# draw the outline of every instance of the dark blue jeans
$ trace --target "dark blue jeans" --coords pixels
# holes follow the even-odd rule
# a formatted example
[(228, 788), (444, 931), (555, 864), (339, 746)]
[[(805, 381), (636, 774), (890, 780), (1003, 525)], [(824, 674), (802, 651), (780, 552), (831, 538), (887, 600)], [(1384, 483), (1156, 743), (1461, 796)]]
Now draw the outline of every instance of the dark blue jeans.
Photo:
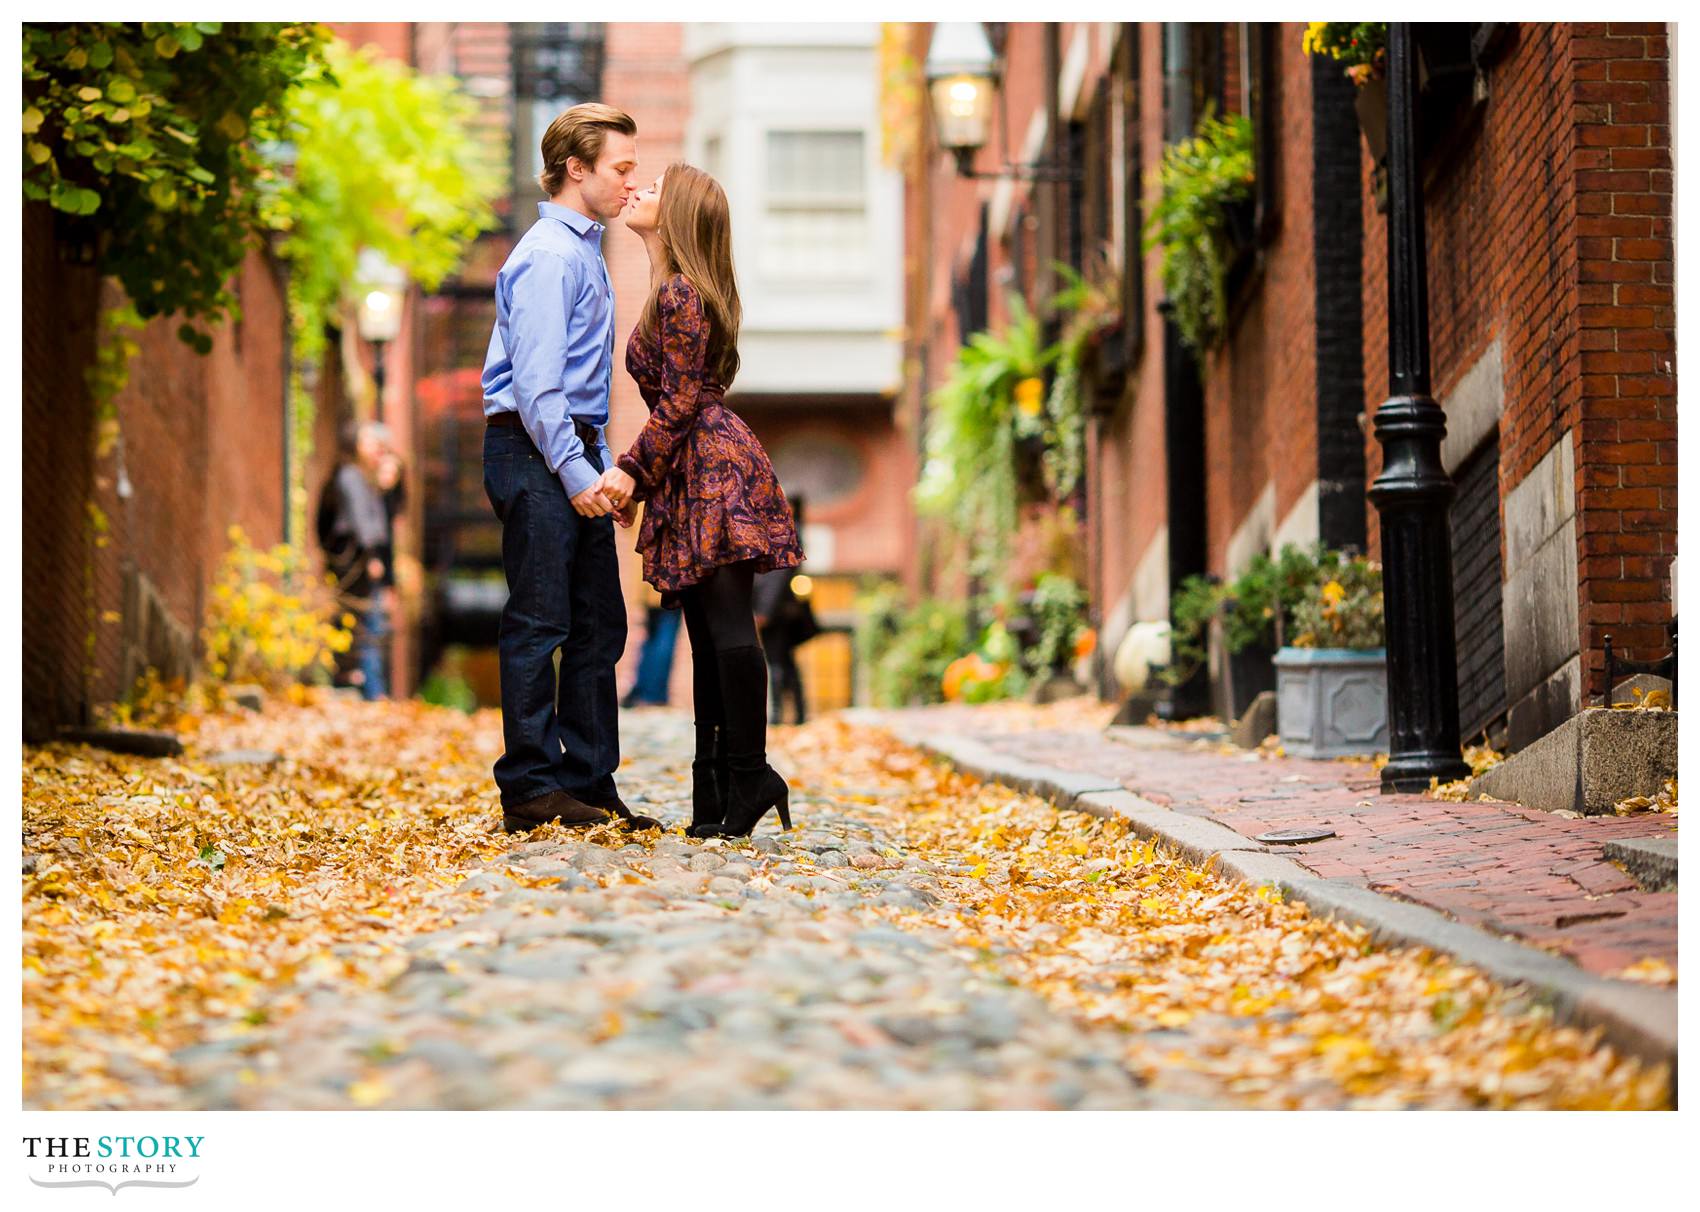
[[(610, 804), (615, 793), (613, 774), (619, 764), (616, 664), (625, 649), (627, 623), (617, 564), (613, 517), (585, 518), (573, 510), (563, 486), (521, 428), (488, 427), (484, 440), (484, 489), (503, 527), (503, 561), (509, 592), (499, 630), (499, 661), (505, 751), (493, 770), (506, 809), (558, 789), (598, 807)], [(600, 452), (588, 443), (586, 454), (600, 472)], [(561, 653), (558, 678), (552, 661), (557, 649)]]
[(388, 680), (389, 648), (391, 633), (388, 611), (384, 603), (384, 589), (374, 585), (370, 604), (359, 621), (355, 645), (359, 654), (358, 666), (363, 671), (362, 695), (365, 701), (374, 701), (388, 698), (390, 693)]
[(648, 631), (641, 649), (636, 679), (631, 694), (633, 702), (654, 705), (666, 705), (669, 697), (669, 681), (681, 618), (681, 611), (651, 607), (648, 611)]

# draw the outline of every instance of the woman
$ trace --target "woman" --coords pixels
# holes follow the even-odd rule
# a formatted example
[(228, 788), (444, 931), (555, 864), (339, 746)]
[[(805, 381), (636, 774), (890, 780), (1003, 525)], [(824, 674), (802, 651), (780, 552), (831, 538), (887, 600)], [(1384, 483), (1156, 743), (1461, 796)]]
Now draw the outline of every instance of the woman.
[(696, 837), (749, 835), (767, 810), (777, 808), (782, 826), (789, 829), (788, 785), (766, 762), (767, 663), (756, 633), (751, 592), (756, 573), (798, 566), (804, 558), (792, 514), (767, 455), (749, 428), (723, 401), (740, 364), (736, 344), (742, 315), (732, 265), (728, 202), (714, 178), (688, 165), (674, 164), (627, 205), (626, 226), (643, 239), (651, 265), (651, 294), (627, 347), (627, 366), (651, 411), (632, 447), (602, 476), (602, 490), (629, 526), (636, 501), (647, 502), (637, 542), (647, 581), (662, 593), (665, 607), (682, 606), (693, 656), (697, 754), (693, 764), (693, 820), (687, 832)]

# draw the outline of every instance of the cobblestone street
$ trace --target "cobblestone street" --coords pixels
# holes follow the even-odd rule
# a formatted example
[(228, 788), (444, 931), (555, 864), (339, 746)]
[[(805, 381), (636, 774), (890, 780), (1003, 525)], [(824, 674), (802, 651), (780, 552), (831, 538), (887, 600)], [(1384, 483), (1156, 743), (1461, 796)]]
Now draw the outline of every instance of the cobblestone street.
[[(1144, 846), (1123, 828), (948, 773), (877, 730), (829, 720), (774, 734), (774, 760), (794, 783), (792, 834), (766, 820), (752, 840), (696, 842), (677, 833), (562, 832), (504, 839), (486, 772), (500, 742), (496, 715), (326, 701), (272, 717), (209, 718), (183, 761), (135, 762), (63, 747), (32, 751), (26, 763), (26, 1103), (32, 1107), (261, 1109), (400, 1108), (1170, 1108), (1256, 1106), (1660, 1105), (1665, 1081), (1464, 969), (1423, 953), (1371, 951), (1362, 932), (1319, 920)], [(677, 712), (626, 712), (621, 787), (629, 802), (676, 829), (689, 818), (689, 721)], [(182, 890), (124, 883), (147, 863), (97, 855), (138, 831), (187, 867)], [(154, 819), (174, 783), (210, 788), (193, 819)], [(128, 897), (124, 936), (72, 902), (102, 903)], [(301, 891), (269, 902), (256, 889), (294, 882)], [(301, 848), (314, 841), (330, 849), (307, 865)], [(265, 838), (295, 838), (269, 858)]]

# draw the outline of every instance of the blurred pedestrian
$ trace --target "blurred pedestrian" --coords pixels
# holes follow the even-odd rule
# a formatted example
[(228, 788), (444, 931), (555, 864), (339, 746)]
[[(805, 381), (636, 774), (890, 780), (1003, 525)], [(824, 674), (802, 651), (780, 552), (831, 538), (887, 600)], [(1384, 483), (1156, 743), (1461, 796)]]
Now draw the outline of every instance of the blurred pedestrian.
[(388, 695), (382, 647), (388, 636), (387, 615), (380, 600), (382, 583), (388, 571), (383, 554), (391, 547), (388, 514), (373, 478), (384, 440), (382, 426), (347, 423), (339, 431), (338, 464), (321, 491), (316, 517), (316, 534), (335, 582), (335, 593), (342, 612), (355, 618), (353, 643), (345, 659), (338, 662), (337, 684), (358, 686), (368, 702)]
[(645, 583), (643, 587), (646, 611), (646, 631), (640, 652), (636, 679), (622, 702), (622, 707), (651, 706), (666, 706), (669, 700), (669, 683), (680, 620), (680, 611), (664, 609), (660, 594)]
[[(806, 719), (805, 689), (796, 657), (797, 648), (820, 632), (810, 601), (796, 592), (796, 578), (793, 570), (782, 569), (758, 574), (754, 585), (753, 606), (763, 648), (766, 653), (770, 677), (770, 724), (784, 724), (785, 704), (789, 698), (795, 706), (794, 723), (801, 725)], [(800, 496), (791, 496), (790, 504), (797, 527), (802, 528), (803, 504)]]

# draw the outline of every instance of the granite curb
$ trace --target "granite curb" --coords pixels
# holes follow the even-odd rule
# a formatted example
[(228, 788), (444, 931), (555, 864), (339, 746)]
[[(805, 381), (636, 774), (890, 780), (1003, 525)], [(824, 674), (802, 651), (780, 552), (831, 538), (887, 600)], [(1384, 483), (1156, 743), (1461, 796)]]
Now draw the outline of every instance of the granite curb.
[[(1340, 880), (1319, 877), (1300, 864), (1222, 825), (1165, 808), (1126, 790), (1114, 779), (1046, 766), (1003, 754), (971, 737), (942, 733), (904, 739), (964, 773), (1051, 800), (1056, 806), (1106, 818), (1126, 818), (1140, 837), (1157, 837), (1197, 864), (1215, 860), (1214, 868), (1238, 880), (1277, 886), (1288, 901), (1302, 901), (1311, 911), (1364, 927), (1382, 944), (1425, 947), (1451, 956), (1504, 984), (1521, 986), (1565, 1022), (1601, 1029), (1605, 1039), (1622, 1051), (1656, 1063), (1668, 1063), (1675, 1081), (1677, 1050), (1677, 998), (1675, 990), (1606, 979), (1589, 974), (1566, 959), (1459, 922), (1435, 910)], [(857, 722), (889, 727), (876, 713), (857, 713)]]

